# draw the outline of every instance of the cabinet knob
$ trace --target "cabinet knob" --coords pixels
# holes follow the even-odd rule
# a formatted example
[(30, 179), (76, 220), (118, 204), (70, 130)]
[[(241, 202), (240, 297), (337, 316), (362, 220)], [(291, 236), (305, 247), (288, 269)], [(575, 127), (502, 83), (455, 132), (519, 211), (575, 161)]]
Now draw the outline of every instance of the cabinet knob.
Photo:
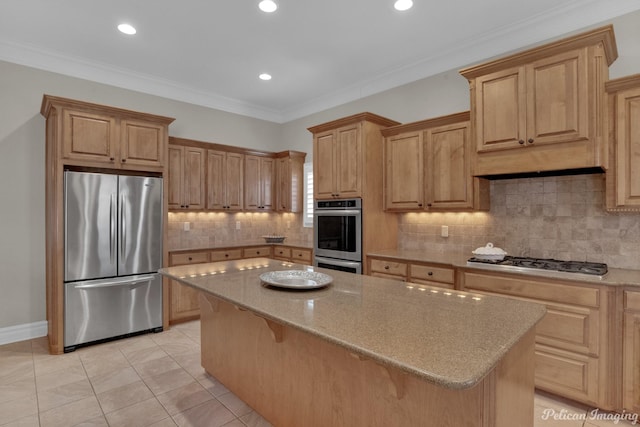
[(116, 159), (114, 157), (110, 157), (110, 161), (114, 161)]
[(182, 205), (179, 207), (184, 208), (185, 208), (185, 205)]
[(385, 265), (384, 268), (386, 270), (388, 270), (390, 267), (387, 265)]
[(124, 163), (126, 162), (126, 159), (122, 159), (121, 162)]
[(428, 203), (427, 206), (430, 207), (432, 206), (432, 203)]
[(421, 203), (417, 205), (420, 207), (421, 207), (424, 205)]
[(534, 143), (534, 139), (533, 138), (529, 138), (528, 141), (529, 145), (530, 144)]
[(428, 276), (433, 276), (433, 272), (430, 271), (426, 274), (428, 274)]
[(186, 205), (186, 208), (189, 208), (189, 205)]
[(521, 139), (517, 142), (521, 145), (522, 145), (526, 142), (525, 141)]
[(188, 257), (188, 260), (191, 261), (194, 259), (192, 257)]
[(260, 251), (255, 252), (259, 255), (260, 253)]
[(229, 254), (225, 254), (225, 257), (229, 257)]

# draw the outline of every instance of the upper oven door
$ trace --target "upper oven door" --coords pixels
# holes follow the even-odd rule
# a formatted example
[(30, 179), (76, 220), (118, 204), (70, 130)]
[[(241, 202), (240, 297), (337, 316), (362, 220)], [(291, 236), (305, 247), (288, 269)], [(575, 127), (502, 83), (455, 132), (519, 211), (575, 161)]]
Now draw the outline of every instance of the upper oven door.
[(358, 261), (362, 260), (361, 246), (362, 242), (361, 227), (361, 210), (357, 209), (344, 209), (340, 210), (324, 210), (314, 212), (314, 250), (316, 255), (321, 256), (340, 259)]

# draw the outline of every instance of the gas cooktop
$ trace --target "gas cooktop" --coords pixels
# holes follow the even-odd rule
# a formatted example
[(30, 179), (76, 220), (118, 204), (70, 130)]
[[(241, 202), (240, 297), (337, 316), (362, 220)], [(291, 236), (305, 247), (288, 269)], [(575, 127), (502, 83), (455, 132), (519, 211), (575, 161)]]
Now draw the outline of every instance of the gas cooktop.
[(488, 267), (490, 266), (500, 270), (530, 271), (541, 270), (560, 272), (571, 274), (581, 274), (603, 278), (607, 274), (608, 270), (607, 265), (603, 263), (586, 262), (576, 261), (568, 261), (552, 259), (523, 257), (505, 256), (504, 260), (487, 260), (474, 257), (469, 259), (467, 265), (476, 265), (481, 264)]

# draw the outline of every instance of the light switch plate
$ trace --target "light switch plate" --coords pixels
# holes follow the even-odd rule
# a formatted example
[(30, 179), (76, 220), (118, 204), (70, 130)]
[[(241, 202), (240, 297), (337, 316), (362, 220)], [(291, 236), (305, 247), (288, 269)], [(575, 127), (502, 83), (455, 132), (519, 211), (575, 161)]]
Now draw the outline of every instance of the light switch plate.
[(449, 230), (448, 226), (444, 225), (442, 226), (441, 227), (441, 236), (444, 237), (448, 237), (449, 235)]
[(183, 225), (183, 230), (185, 231), (189, 231), (190, 229), (190, 222), (184, 222)]

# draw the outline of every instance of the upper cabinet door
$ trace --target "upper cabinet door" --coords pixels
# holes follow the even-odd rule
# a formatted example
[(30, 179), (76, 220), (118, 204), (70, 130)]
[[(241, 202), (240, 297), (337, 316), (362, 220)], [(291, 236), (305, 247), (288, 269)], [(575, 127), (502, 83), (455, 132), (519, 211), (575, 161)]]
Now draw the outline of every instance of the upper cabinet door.
[(243, 209), (244, 203), (243, 197), (244, 183), (244, 154), (232, 153), (226, 153), (225, 170), (225, 195), (227, 210), (234, 210), (238, 211)]
[(533, 62), (526, 67), (527, 85), (527, 120), (526, 145), (571, 142), (589, 139), (589, 102), (587, 47), (556, 55)]
[(337, 142), (336, 146), (337, 152), (337, 196), (343, 198), (360, 197), (362, 192), (363, 164), (362, 141), (359, 123), (337, 129)]
[(616, 187), (615, 191), (616, 199), (615, 207), (624, 207), (628, 209), (639, 210), (640, 206), (640, 87), (620, 92), (617, 97), (615, 127), (616, 131), (615, 152), (615, 179)]
[(183, 146), (169, 145), (168, 150), (168, 189), (167, 200), (169, 209), (180, 209), (184, 208), (184, 180), (185, 176), (184, 167), (184, 152), (186, 147)]
[(207, 209), (225, 209), (226, 205), (225, 194), (225, 152), (213, 150), (207, 150)]
[(109, 115), (70, 109), (63, 109), (63, 118), (62, 156), (66, 159), (103, 162), (116, 164), (116, 159), (119, 155), (119, 146), (116, 119)]
[(426, 200), (428, 208), (455, 209), (465, 209), (474, 207), (473, 188), (473, 178), (470, 173), (471, 163), (470, 137), (469, 132), (470, 125), (468, 121), (429, 129), (425, 133), (425, 138), (427, 155), (426, 178), (427, 195)]
[(314, 164), (313, 170), (314, 176), (314, 193), (316, 199), (325, 199), (335, 197), (337, 190), (337, 175), (338, 171), (336, 161), (336, 135), (335, 131), (329, 131), (315, 135), (313, 160)]
[(121, 140), (120, 161), (123, 167), (154, 167), (161, 168), (164, 164), (164, 160), (166, 144), (166, 126), (158, 124), (128, 119), (123, 119), (120, 124), (121, 128)]
[(384, 188), (385, 194), (385, 209), (390, 210), (422, 209), (424, 202), (424, 187), (423, 132), (419, 131), (388, 137), (384, 140), (385, 154), (385, 184)]
[(205, 174), (206, 150), (194, 147), (185, 147), (184, 157), (185, 161), (184, 172), (184, 196), (183, 200), (186, 209), (204, 209), (206, 204), (205, 199)]
[(524, 67), (516, 67), (496, 72), (477, 78), (476, 83), (475, 117), (476, 121), (477, 148), (478, 152), (513, 148), (521, 145), (525, 138), (526, 128), (526, 81)]

